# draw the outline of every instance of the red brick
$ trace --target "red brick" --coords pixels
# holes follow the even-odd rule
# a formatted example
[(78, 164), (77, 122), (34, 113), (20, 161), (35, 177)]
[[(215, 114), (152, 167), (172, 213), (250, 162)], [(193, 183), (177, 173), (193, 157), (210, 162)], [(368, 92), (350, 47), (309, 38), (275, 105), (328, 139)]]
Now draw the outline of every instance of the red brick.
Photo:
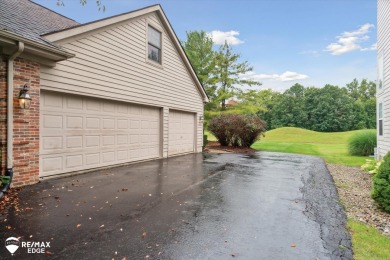
[[(39, 127), (40, 85), (40, 64), (25, 59), (17, 58), (14, 62), (14, 91), (13, 95), (14, 119), (14, 166), (13, 168), (14, 172), (13, 187), (27, 185), (37, 183), (39, 179)], [(6, 105), (7, 99), (7, 61), (3, 56), (0, 60), (0, 104), (2, 108), (0, 110), (0, 137), (3, 141), (0, 145), (0, 149), (2, 153), (1, 160), (1, 174), (6, 173), (6, 139), (7, 123), (6, 119), (7, 113)], [(19, 109), (18, 98), (20, 90), (26, 83), (29, 87), (29, 92), (33, 99), (30, 109), (26, 110)]]

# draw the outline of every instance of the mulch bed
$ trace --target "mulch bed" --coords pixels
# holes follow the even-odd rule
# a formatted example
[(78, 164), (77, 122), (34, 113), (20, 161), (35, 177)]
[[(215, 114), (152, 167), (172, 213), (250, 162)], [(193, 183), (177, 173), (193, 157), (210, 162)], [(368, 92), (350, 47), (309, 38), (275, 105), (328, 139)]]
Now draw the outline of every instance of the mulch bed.
[(348, 217), (358, 221), (360, 221), (374, 227), (385, 235), (390, 236), (390, 214), (380, 209), (371, 197), (372, 181), (372, 175), (367, 172), (362, 170), (358, 167), (353, 167), (331, 164), (327, 164), (329, 170), (334, 180), (337, 187), (340, 199), (345, 208)]
[(204, 152), (209, 153), (238, 153), (249, 154), (253, 154), (257, 151), (256, 150), (248, 147), (238, 147), (226, 146), (222, 146), (217, 142), (213, 141), (209, 141), (206, 147), (205, 148)]

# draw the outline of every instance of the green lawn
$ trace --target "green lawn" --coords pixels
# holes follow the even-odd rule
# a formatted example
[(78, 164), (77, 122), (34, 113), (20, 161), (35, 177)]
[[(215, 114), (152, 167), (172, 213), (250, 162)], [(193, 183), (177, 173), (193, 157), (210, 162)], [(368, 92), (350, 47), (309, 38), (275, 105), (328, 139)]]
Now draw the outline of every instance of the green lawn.
[(347, 149), (347, 141), (352, 135), (360, 130), (346, 132), (328, 133), (317, 132), (293, 127), (284, 127), (266, 132), (266, 136), (261, 138), (261, 141), (255, 143), (252, 147), (257, 150), (292, 153), (314, 155), (322, 157), (329, 163), (340, 164), (351, 166), (360, 166), (365, 163), (365, 160), (369, 157), (353, 156), (349, 156)]
[(207, 137), (208, 141), (217, 141), (217, 140), (214, 135), (207, 130), (206, 131), (205, 129), (204, 134), (208, 136)]
[(353, 248), (356, 260), (379, 260), (390, 259), (390, 237), (387, 237), (381, 234), (375, 229), (371, 227), (360, 222), (349, 220), (348, 223), (348, 227), (350, 230), (352, 236)]

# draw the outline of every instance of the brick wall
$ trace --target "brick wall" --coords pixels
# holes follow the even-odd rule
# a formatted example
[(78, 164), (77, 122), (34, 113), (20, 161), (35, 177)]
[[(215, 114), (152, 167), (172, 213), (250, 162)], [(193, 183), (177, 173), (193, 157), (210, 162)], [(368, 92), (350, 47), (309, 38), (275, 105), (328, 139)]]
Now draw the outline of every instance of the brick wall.
[(7, 105), (6, 101), (7, 85), (7, 71), (6, 60), (4, 56), (5, 55), (1, 55), (0, 62), (0, 149), (1, 155), (0, 160), (1, 158), (0, 173), (2, 175), (4, 175), (6, 170), (6, 114), (7, 108), (6, 110)]
[[(40, 73), (40, 64), (24, 59), (16, 58), (14, 62), (14, 103), (14, 137), (13, 142), (14, 146), (13, 165), (14, 176), (13, 183), (13, 187), (37, 183), (39, 179), (39, 129)], [(0, 128), (2, 141), (1, 144), (2, 159), (1, 166), (1, 171), (3, 175), (6, 170), (6, 96), (7, 89), (6, 84), (6, 60), (2, 60), (1, 65), (0, 74), (5, 76), (0, 79), (1, 90), (0, 95), (1, 114), (0, 120), (1, 124)], [(32, 98), (30, 109), (20, 109), (19, 104), (18, 97), (20, 90), (26, 83), (29, 87), (29, 92)]]

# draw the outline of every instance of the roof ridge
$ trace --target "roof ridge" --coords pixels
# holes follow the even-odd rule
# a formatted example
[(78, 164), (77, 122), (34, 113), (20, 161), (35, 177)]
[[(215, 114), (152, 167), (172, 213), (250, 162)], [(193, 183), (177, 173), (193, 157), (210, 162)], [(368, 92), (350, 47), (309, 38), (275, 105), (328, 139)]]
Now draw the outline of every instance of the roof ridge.
[(40, 4), (37, 3), (32, 0), (27, 0), (30, 2), (33, 4), (34, 4), (43, 8), (49, 11), (65, 18), (72, 21), (77, 23), (80, 24), (81, 24), (81, 23), (73, 19), (59, 13)]

